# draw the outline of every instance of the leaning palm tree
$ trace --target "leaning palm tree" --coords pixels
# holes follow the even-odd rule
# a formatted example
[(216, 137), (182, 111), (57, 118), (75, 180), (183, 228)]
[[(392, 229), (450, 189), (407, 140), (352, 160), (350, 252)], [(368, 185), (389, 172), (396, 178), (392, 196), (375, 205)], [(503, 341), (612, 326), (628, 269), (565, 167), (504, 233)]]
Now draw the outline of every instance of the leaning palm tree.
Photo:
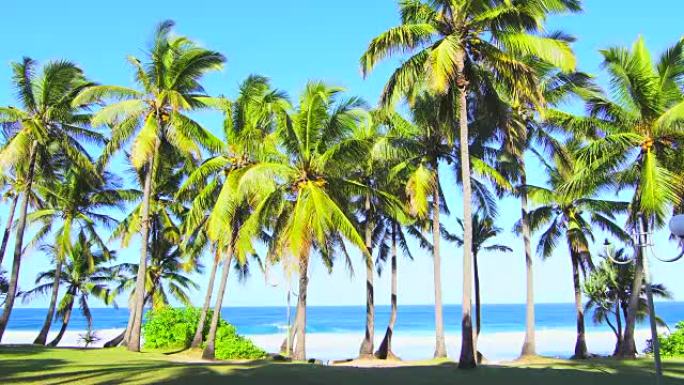
[(278, 139), (286, 154), (275, 161), (257, 163), (245, 172), (237, 190), (253, 191), (258, 190), (261, 198), (254, 206), (253, 212), (239, 231), (238, 241), (244, 244), (241, 248), (248, 249), (251, 245), (251, 240), (260, 235), (265, 225), (271, 234), (268, 244), (269, 260), (291, 256), (297, 259), (299, 270), (299, 292), (295, 320), (297, 333), (294, 359), (304, 360), (306, 356), (306, 309), (308, 282), (308, 270), (311, 257), (317, 252), (331, 268), (333, 253), (339, 249), (348, 260), (344, 242), (346, 240), (366, 253), (365, 242), (357, 230), (357, 224), (352, 212), (352, 197), (361, 195), (365, 189), (357, 182), (347, 179), (349, 167), (365, 153), (364, 148), (368, 144), (350, 135), (358, 123), (368, 115), (362, 108), (365, 104), (358, 98), (341, 99), (342, 88), (328, 86), (321, 82), (309, 82), (300, 97), (298, 106), (278, 128)]
[(110, 257), (104, 241), (97, 232), (96, 227), (111, 228), (116, 224), (116, 220), (108, 214), (107, 210), (121, 208), (123, 204), (137, 197), (137, 193), (133, 191), (120, 189), (114, 175), (106, 173), (101, 177), (88, 174), (72, 168), (67, 171), (63, 179), (52, 185), (45, 188), (40, 188), (46, 204), (43, 208), (35, 211), (28, 216), (29, 222), (42, 224), (37, 233), (32, 243), (37, 243), (50, 234), (54, 235), (55, 282), (53, 286), (47, 313), (44, 324), (33, 343), (45, 345), (52, 320), (58, 296), (61, 270), (62, 265), (70, 254), (76, 234), (83, 232), (87, 235), (88, 239), (100, 248), (106, 258)]
[(145, 293), (144, 289), (147, 259), (150, 217), (150, 199), (153, 194), (153, 180), (158, 177), (159, 149), (163, 142), (169, 143), (173, 148), (181, 153), (199, 157), (201, 147), (214, 151), (221, 149), (221, 142), (197, 123), (185, 114), (189, 111), (206, 106), (204, 91), (200, 83), (204, 74), (220, 69), (226, 59), (220, 53), (204, 49), (185, 37), (171, 35), (174, 22), (166, 21), (157, 26), (154, 42), (146, 62), (133, 57), (128, 58), (134, 68), (139, 90), (115, 86), (99, 86), (91, 88), (77, 100), (89, 101), (110, 98), (120, 99), (99, 110), (93, 117), (92, 124), (96, 126), (105, 125), (112, 127), (111, 139), (103, 152), (107, 158), (133, 137), (129, 158), (133, 167), (144, 172), (141, 227), (142, 243), (136, 288), (131, 334), (128, 340), (128, 348), (132, 351), (140, 351), (140, 334)]
[[(62, 324), (56, 337), (48, 344), (52, 347), (57, 346), (63, 337), (70, 321), (74, 305), (76, 301), (88, 323), (88, 330), (92, 330), (92, 317), (88, 301), (91, 296), (95, 296), (108, 305), (113, 302), (114, 296), (108, 285), (111, 279), (110, 268), (103, 265), (110, 259), (106, 256), (109, 252), (100, 250), (96, 243), (89, 240), (84, 232), (80, 232), (72, 245), (64, 263), (58, 266), (63, 269), (60, 273), (53, 269), (39, 274), (36, 280), (38, 286), (22, 294), (24, 301), (30, 300), (33, 296), (51, 291), (56, 284), (55, 278), (59, 276), (59, 282), (66, 290), (57, 308), (57, 313), (61, 320)], [(55, 259), (59, 258), (57, 248), (62, 247), (49, 245), (43, 249)]]
[[(462, 341), (460, 368), (470, 368), (476, 365), (473, 340), (471, 308), (472, 284), (472, 260), (470, 254), (472, 244), (471, 201), (472, 189), (471, 185), (468, 122), (468, 92), (483, 86), (478, 81), (478, 74), (491, 73), (526, 92), (535, 89), (534, 71), (517, 57), (531, 54), (567, 70), (574, 69), (575, 60), (567, 43), (558, 39), (531, 34), (541, 27), (547, 14), (579, 9), (579, 2), (574, 0), (532, 0), (523, 2), (478, 0), (453, 1), (447, 0), (429, 1), (409, 0), (400, 2), (401, 25), (390, 29), (374, 39), (361, 59), (362, 72), (366, 75), (381, 59), (398, 52), (415, 52), (391, 76), (382, 95), (383, 104), (390, 104), (403, 95), (412, 100), (422, 86), (426, 85), (437, 94), (451, 95), (456, 112), (452, 121), (458, 129), (462, 179), (465, 235), (464, 242)], [(534, 353), (528, 339), (524, 353)]]
[(75, 64), (65, 61), (56, 61), (46, 64), (40, 73), (36, 73), (36, 64), (31, 58), (25, 58), (22, 62), (13, 64), (13, 82), (18, 94), (21, 107), (0, 107), (0, 122), (7, 131), (7, 142), (0, 151), (0, 167), (6, 170), (12, 169), (23, 177), (23, 198), (19, 207), (11, 275), (9, 289), (0, 321), (0, 340), (4, 333), (15, 301), (27, 220), (27, 214), (34, 177), (52, 173), (56, 157), (60, 157), (86, 172), (95, 173), (93, 163), (81, 143), (91, 141), (102, 143), (104, 139), (101, 135), (87, 128), (89, 117), (84, 111), (83, 103), (75, 103), (75, 97), (83, 90), (91, 85), (85, 78), (82, 72)]
[[(584, 310), (582, 299), (582, 286), (580, 272), (585, 276), (593, 266), (591, 258), (590, 245), (594, 239), (594, 228), (599, 228), (626, 242), (630, 242), (630, 237), (616, 222), (616, 215), (627, 212), (628, 206), (627, 202), (605, 200), (598, 197), (599, 192), (612, 182), (606, 175), (603, 179), (595, 177), (592, 184), (585, 183), (582, 190), (575, 189), (572, 194), (567, 194), (562, 191), (562, 186), (570, 181), (586, 164), (569, 156), (570, 165), (560, 156), (556, 156), (554, 165), (542, 161), (549, 176), (548, 188), (529, 185), (524, 187), (526, 193), (536, 206), (529, 214), (529, 224), (532, 232), (543, 230), (536, 251), (544, 258), (551, 257), (556, 250), (559, 242), (564, 240), (568, 248), (572, 268), (575, 303), (577, 315), (576, 321), (577, 333), (573, 357), (579, 359), (588, 358), (585, 333)], [(569, 142), (567, 151), (571, 154), (577, 150), (577, 143)]]
[[(565, 190), (581, 190), (584, 184), (592, 181), (598, 175), (609, 173), (618, 190), (629, 189), (634, 192), (631, 199), (628, 224), (636, 233), (646, 234), (662, 226), (671, 212), (671, 208), (680, 203), (683, 182), (680, 176), (681, 169), (673, 168), (672, 158), (676, 156), (683, 138), (681, 128), (684, 121), (684, 96), (682, 92), (684, 68), (684, 40), (678, 42), (663, 53), (655, 64), (642, 38), (638, 38), (631, 48), (615, 47), (602, 50), (603, 66), (608, 72), (611, 83), (610, 96), (597, 92), (591, 93), (586, 97), (589, 117), (577, 117), (566, 114), (557, 114), (554, 118), (558, 123), (580, 136), (593, 139), (577, 156), (588, 165), (576, 174)], [(632, 357), (637, 354), (634, 341), (634, 331), (639, 297), (637, 288), (642, 285), (645, 256), (639, 253), (625, 328), (624, 341), (620, 357)]]
[[(196, 232), (199, 226), (203, 228), (216, 251), (215, 263), (223, 257), (222, 273), (216, 300), (203, 357), (214, 358), (215, 338), (228, 277), (235, 256), (242, 265), (246, 261), (244, 256), (251, 251), (236, 250), (240, 243), (236, 242), (237, 232), (251, 210), (250, 204), (256, 197), (242, 196), (237, 190), (242, 176), (252, 167), (259, 162), (268, 162), (278, 158), (281, 154), (277, 151), (275, 131), (278, 121), (284, 119), (289, 104), (283, 92), (271, 88), (268, 79), (254, 75), (249, 77), (241, 84), (239, 94), (234, 103), (224, 100), (215, 100), (216, 104), (224, 110), (224, 132), (225, 142), (220, 153), (206, 161), (190, 174), (187, 180), (177, 193), (177, 197), (192, 196), (192, 206), (185, 220), (187, 231)], [(201, 332), (204, 328), (206, 310), (201, 314), (194, 342), (197, 347), (201, 342)], [(209, 286), (205, 301), (204, 309), (208, 309), (213, 287)]]

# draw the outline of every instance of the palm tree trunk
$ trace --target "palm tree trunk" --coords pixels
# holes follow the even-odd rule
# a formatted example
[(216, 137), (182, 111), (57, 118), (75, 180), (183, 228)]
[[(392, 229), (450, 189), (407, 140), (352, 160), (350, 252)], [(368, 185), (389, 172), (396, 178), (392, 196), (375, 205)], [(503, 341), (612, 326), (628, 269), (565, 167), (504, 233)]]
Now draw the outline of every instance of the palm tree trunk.
[(359, 358), (373, 358), (374, 346), (374, 320), (375, 316), (374, 299), (374, 276), (372, 254), (372, 218), (370, 197), (367, 195), (365, 201), (366, 222), (365, 231), (365, 244), (368, 255), (363, 255), (366, 267), (366, 312), (365, 335), (359, 350)]
[(435, 319), (436, 345), (434, 355), (435, 358), (443, 358), (447, 356), (444, 333), (442, 297), (441, 270), (440, 237), (440, 206), (438, 162), (436, 160), (431, 163), (435, 176), (435, 185), (433, 190), (432, 209), (433, 263), (434, 294), (435, 302)]
[(306, 360), (306, 305), (308, 285), (308, 272), (309, 254), (308, 248), (300, 258), (299, 263), (299, 279), (298, 296), (296, 320), (297, 335), (296, 338), (296, 344), (293, 356), (294, 360), (302, 361)]
[(299, 323), (298, 318), (299, 314), (298, 311), (295, 317), (294, 323), (291, 327), (288, 334), (281, 344), (280, 351), (285, 354), (289, 357), (293, 357), (293, 348), (295, 340), (298, 330)]
[(480, 363), (482, 356), (477, 349), (477, 345), (479, 337), (481, 330), (481, 321), (482, 317), (481, 306), (481, 299), (480, 282), (478, 262), (478, 257), (477, 253), (473, 250), (473, 268), (475, 299), (476, 326), (474, 341), (477, 362)]
[(45, 345), (47, 338), (52, 322), (58, 297), (59, 288), (60, 284), (60, 279), (62, 267), (62, 258), (57, 258), (55, 270), (55, 274), (50, 301), (46, 317), (43, 325), (38, 335), (33, 343), (40, 345)]
[(5, 304), (3, 312), (0, 318), (0, 341), (1, 341), (7, 326), (17, 293), (19, 274), (20, 270), (21, 258), (23, 250), (23, 239), (26, 226), (26, 219), (31, 190), (34, 177), (35, 162), (38, 143), (33, 140), (29, 155), (29, 168), (27, 178), (26, 188), (20, 209), (20, 214), (16, 234), (12, 270), (7, 294), (5, 300)]
[(391, 248), (391, 311), (388, 326), (385, 335), (379, 348), (375, 355), (377, 358), (384, 359), (396, 359), (396, 357), (392, 351), (392, 345), (391, 345), (393, 333), (397, 317), (397, 260), (396, 229), (397, 225), (393, 222), (391, 238), (392, 239)]
[[(643, 265), (644, 261), (643, 248), (636, 244), (636, 251), (637, 259), (633, 283), (628, 305), (624, 335), (622, 347), (619, 356), (623, 358), (635, 358), (637, 354), (634, 333), (636, 322), (637, 309), (641, 292), (643, 287), (644, 275)], [(647, 230), (647, 225), (644, 217), (642, 214), (639, 219), (641, 229), (644, 234)]]
[(573, 359), (584, 359), (588, 357), (588, 351), (586, 341), (584, 315), (584, 311), (582, 303), (582, 298), (580, 282), (579, 262), (579, 258), (576, 252), (571, 249), (570, 252), (571, 256), (573, 277), (573, 281), (575, 301), (577, 316), (576, 323), (577, 333)]
[(2, 241), (0, 245), (0, 267), (3, 261), (11, 230), (13, 222), (16, 206), (18, 202), (19, 198), (18, 192), (12, 199), (12, 203), (10, 205), (8, 216), (8, 220), (3, 234)]
[(73, 299), (69, 304), (64, 314), (61, 327), (57, 335), (48, 345), (50, 347), (56, 347), (59, 343), (63, 337), (66, 331), (69, 322), (73, 307), (74, 301)]
[(207, 315), (211, 300), (217, 268), (219, 261), (219, 252), (217, 247), (216, 256), (215, 254), (210, 274), (205, 299), (198, 323), (197, 327), (196, 332), (191, 343), (191, 348), (196, 348), (200, 347), (203, 341), (203, 333), (205, 325)]
[(623, 342), (622, 317), (621, 316), (620, 301), (618, 300), (615, 305), (615, 313), (617, 333), (616, 336), (617, 339), (615, 349), (612, 356), (617, 356), (621, 349)]
[(213, 313), (209, 331), (207, 338), (206, 345), (201, 356), (205, 359), (215, 359), (215, 346), (217, 330), (224, 296), (227, 284), (233, 256), (233, 240), (231, 239), (228, 245), (227, 250), (222, 269), (222, 272), (220, 284)]
[(527, 192), (525, 188), (527, 184), (526, 175), (526, 169), (524, 156), (521, 156), (519, 160), (521, 169), (521, 185), (524, 190), (520, 193), (521, 207), (521, 219), (526, 267), (526, 331), (522, 349), (521, 356), (529, 356), (536, 355), (535, 315), (534, 298), (533, 257), (531, 247), (531, 235), (529, 223), (528, 204), (528, 199)]
[(463, 221), (464, 225), (463, 248), (463, 274), (462, 319), (461, 325), (462, 339), (460, 357), (458, 367), (464, 369), (477, 367), (473, 337), (472, 316), (472, 289), (473, 283), (472, 258), (473, 230), (471, 205), (472, 201), (471, 173), (470, 166), (469, 141), (467, 109), (467, 80), (464, 73), (464, 52), (460, 50), (457, 59), (457, 85), (459, 89), (459, 139), (462, 185), (463, 183)]
[(150, 225), (150, 204), (152, 188), (152, 180), (154, 169), (154, 156), (148, 161), (148, 169), (145, 176), (142, 205), (141, 209), (142, 213), (141, 226), (141, 251), (136, 280), (134, 308), (134, 312), (131, 315), (133, 320), (127, 342), (128, 351), (140, 352), (140, 338), (144, 305), (146, 273), (148, 248), (148, 244)]

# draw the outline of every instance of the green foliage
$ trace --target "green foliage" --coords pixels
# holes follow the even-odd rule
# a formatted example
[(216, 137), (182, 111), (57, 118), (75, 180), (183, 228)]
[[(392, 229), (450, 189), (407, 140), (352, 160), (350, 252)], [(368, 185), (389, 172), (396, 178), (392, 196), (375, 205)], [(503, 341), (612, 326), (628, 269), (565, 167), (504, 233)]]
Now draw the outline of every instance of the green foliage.
[[(152, 310), (145, 315), (145, 321), (143, 325), (144, 347), (156, 349), (184, 349), (190, 346), (202, 309), (189, 307), (185, 308), (162, 307), (162, 308)], [(248, 339), (237, 334), (236, 328), (224, 320), (220, 320), (215, 343), (217, 359), (258, 359), (266, 356), (266, 352), (261, 349)], [(207, 321), (203, 334), (205, 338), (208, 333), (209, 324)], [(209, 310), (206, 319), (211, 319), (213, 311)]]
[(266, 352), (257, 346), (250, 340), (242, 336), (238, 335), (235, 327), (225, 321), (221, 320), (217, 330), (215, 346), (215, 357), (218, 359), (258, 359), (266, 357)]
[(191, 307), (183, 308), (162, 307), (162, 308), (152, 310), (145, 315), (146, 320), (143, 326), (144, 348), (187, 348), (190, 344), (194, 335), (201, 311), (200, 309)]
[(664, 356), (684, 356), (684, 321), (679, 321), (675, 327), (675, 331), (667, 336), (659, 336), (660, 347), (661, 349), (661, 354)]

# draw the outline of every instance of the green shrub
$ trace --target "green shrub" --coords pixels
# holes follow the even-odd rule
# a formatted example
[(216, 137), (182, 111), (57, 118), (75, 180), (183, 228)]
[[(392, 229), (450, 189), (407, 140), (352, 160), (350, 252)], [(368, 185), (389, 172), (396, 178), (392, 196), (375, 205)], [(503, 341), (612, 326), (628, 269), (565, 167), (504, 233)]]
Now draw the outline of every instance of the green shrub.
[(232, 325), (222, 320), (221, 321), (217, 330), (215, 349), (215, 356), (219, 359), (258, 359), (266, 357), (266, 352), (259, 348), (250, 340), (237, 334), (237, 329)]
[[(144, 347), (156, 349), (183, 349), (188, 347), (192, 341), (201, 312), (199, 308), (180, 308), (165, 307), (153, 310), (146, 313), (143, 327)], [(266, 352), (255, 345), (248, 339), (237, 334), (236, 327), (223, 320), (219, 320), (219, 326), (217, 330), (215, 349), (215, 356), (219, 359), (259, 359), (266, 357)], [(207, 335), (213, 311), (208, 311), (207, 319), (203, 333), (205, 340)]]
[(200, 309), (194, 308), (181, 308), (163, 307), (163, 308), (152, 310), (146, 313), (143, 328), (144, 348), (168, 348), (181, 349), (189, 347), (195, 332), (201, 311)]
[(680, 321), (675, 327), (675, 329), (670, 335), (666, 336), (659, 336), (659, 340), (661, 347), (661, 354), (665, 356), (684, 356), (684, 321)]

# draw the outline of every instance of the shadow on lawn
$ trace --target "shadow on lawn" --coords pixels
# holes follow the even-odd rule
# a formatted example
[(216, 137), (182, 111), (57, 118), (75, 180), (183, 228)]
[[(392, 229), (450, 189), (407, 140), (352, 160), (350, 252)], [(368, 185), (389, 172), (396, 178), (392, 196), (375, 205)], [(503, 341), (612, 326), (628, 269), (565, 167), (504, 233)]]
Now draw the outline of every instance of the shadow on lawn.
[[(636, 362), (624, 365), (613, 362), (613, 368), (606, 368), (600, 363), (582, 362), (558, 364), (556, 368), (540, 367), (483, 366), (477, 370), (466, 371), (460, 370), (452, 362), (434, 366), (401, 367), (393, 368), (364, 368), (303, 365), (269, 364), (235, 368), (222, 374), (216, 366), (185, 367), (174, 376), (162, 379), (157, 383), (175, 385), (195, 383), (211, 385), (216, 384), (246, 385), (263, 384), (295, 385), (310, 384), (353, 384), (357, 385), (374, 384), (400, 385), (407, 384), (472, 384), (487, 385), (491, 384), (530, 385), (536, 384), (545, 385), (645, 385), (653, 383), (653, 372), (648, 362)], [(663, 384), (684, 384), (684, 379), (673, 377), (672, 374), (684, 375), (684, 363), (672, 362), (667, 365), (668, 374)]]

